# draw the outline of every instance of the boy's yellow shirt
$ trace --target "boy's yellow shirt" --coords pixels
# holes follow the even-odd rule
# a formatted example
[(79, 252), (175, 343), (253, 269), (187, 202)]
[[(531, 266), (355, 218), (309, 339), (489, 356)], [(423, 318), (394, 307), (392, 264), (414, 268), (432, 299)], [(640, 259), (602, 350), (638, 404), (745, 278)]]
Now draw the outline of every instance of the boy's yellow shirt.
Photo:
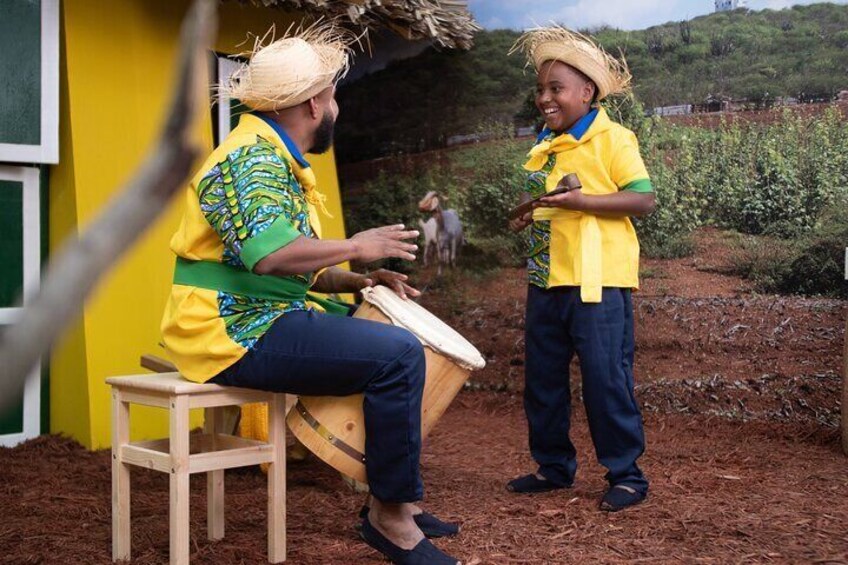
[[(583, 302), (600, 302), (602, 287), (639, 288), (639, 244), (633, 224), (628, 217), (613, 218), (557, 208), (538, 208), (533, 213), (534, 222), (531, 232), (531, 249), (527, 264), (531, 283), (546, 288), (561, 286), (580, 286)], [(648, 173), (641, 158), (635, 133), (610, 120), (604, 109), (600, 107), (591, 125), (577, 140), (570, 132), (541, 141), (532, 149), (525, 167), (529, 172), (527, 189), (534, 197), (553, 190), (565, 174), (577, 173), (586, 195), (610, 194), (626, 189), (641, 192), (652, 192)]]

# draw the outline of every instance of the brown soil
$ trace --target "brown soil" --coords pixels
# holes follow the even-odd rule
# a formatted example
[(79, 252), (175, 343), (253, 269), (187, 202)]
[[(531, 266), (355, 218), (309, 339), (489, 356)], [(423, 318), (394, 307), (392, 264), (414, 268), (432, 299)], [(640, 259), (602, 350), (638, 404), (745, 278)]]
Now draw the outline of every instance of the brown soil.
[[(578, 562), (848, 563), (848, 460), (840, 453), (838, 431), (841, 353), (847, 309), (842, 301), (752, 295), (745, 283), (727, 274), (727, 253), (721, 234), (709, 231), (699, 234), (696, 258), (644, 263), (650, 275), (634, 300), (637, 324), (637, 395), (645, 410), (648, 449), (640, 462), (652, 481), (650, 498), (643, 506), (612, 516), (599, 511), (596, 504), (604, 489), (603, 470), (595, 461), (583, 411), (576, 409), (573, 436), (582, 466), (574, 489), (533, 497), (513, 495), (503, 489), (507, 479), (534, 469), (526, 445), (526, 422), (522, 411), (524, 272), (516, 268), (482, 278), (456, 273), (433, 281), (426, 272), (419, 277), (430, 288), (423, 302), (478, 346), (490, 363), (455, 400), (425, 445), (423, 472), (427, 487), (426, 508), (464, 525), (459, 539), (436, 542), (468, 564), (548, 564)], [(70, 440), (47, 435), (13, 449), (0, 449), (0, 507), (5, 518), (0, 526), (0, 563), (110, 563), (110, 461), (108, 452), (88, 452)], [(289, 562), (295, 564), (374, 564), (383, 562), (356, 537), (353, 527), (362, 496), (349, 491), (336, 473), (315, 459), (289, 464), (288, 525)], [(210, 542), (205, 539), (205, 478), (192, 477), (192, 560), (196, 563), (265, 563), (266, 478), (257, 467), (227, 472), (227, 533), (223, 541)], [(162, 563), (168, 559), (168, 481), (163, 474), (133, 469), (133, 562)]]

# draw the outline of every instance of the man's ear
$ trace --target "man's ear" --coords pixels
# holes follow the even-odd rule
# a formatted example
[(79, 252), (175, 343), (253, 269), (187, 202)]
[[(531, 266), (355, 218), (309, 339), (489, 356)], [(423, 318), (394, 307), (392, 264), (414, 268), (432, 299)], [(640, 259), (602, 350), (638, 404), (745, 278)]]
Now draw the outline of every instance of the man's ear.
[(308, 100), (309, 107), (310, 117), (314, 119), (318, 119), (319, 114), (319, 110), (318, 101), (317, 97), (313, 97)]

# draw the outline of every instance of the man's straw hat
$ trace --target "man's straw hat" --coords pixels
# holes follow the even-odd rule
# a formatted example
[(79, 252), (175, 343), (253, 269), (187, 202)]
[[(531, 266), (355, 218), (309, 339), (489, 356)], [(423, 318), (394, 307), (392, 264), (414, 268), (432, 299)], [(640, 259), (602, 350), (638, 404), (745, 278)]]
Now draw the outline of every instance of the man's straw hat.
[(620, 61), (607, 53), (588, 37), (559, 26), (533, 28), (523, 34), (512, 47), (509, 54), (521, 51), (525, 52), (528, 58), (528, 64), (532, 64), (538, 72), (544, 62), (553, 60), (562, 62), (576, 68), (592, 80), (598, 88), (597, 100), (601, 100), (610, 95), (629, 92), (631, 76), (625, 60)]
[(259, 39), (250, 55), (250, 60), (236, 71), (228, 82), (220, 87), (229, 97), (237, 99), (253, 110), (264, 111), (274, 111), (292, 107), (312, 98), (323, 90), (333, 85), (347, 73), (350, 63), (350, 35), (331, 23), (319, 22), (305, 29), (287, 30), (283, 37), (263, 46)]

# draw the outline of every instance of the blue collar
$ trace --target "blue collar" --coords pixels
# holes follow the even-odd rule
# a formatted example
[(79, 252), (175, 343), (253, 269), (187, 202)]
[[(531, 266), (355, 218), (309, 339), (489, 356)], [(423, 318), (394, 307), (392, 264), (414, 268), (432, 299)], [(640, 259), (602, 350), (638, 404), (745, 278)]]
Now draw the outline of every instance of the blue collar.
[[(566, 133), (571, 135), (578, 141), (585, 135), (593, 123), (599, 112), (598, 108), (594, 108), (589, 112), (574, 123), (571, 128), (568, 129)], [(545, 127), (536, 139), (538, 144), (553, 132), (549, 128)]]
[(302, 168), (307, 168), (311, 166), (305, 159), (296, 145), (281, 126), (273, 120), (261, 113), (257, 112), (252, 112), (253, 115), (261, 119), (271, 127), (280, 138), (292, 156)]

